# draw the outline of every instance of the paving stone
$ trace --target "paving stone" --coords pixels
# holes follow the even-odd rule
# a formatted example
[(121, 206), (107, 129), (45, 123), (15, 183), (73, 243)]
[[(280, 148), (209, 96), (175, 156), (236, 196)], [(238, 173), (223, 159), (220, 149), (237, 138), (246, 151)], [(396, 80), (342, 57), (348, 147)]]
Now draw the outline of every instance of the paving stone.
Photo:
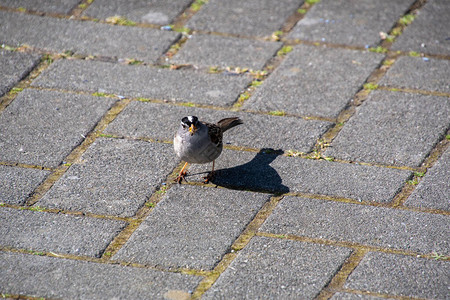
[(347, 241), (361, 244), (386, 248), (400, 249), (422, 253), (430, 253), (434, 251), (438, 253), (448, 253), (449, 249), (448, 237), (450, 233), (450, 224), (448, 216), (436, 214), (430, 214), (405, 210), (346, 203), (323, 200), (292, 197), (285, 197), (259, 230), (276, 234), (290, 234), (330, 240)]
[(24, 8), (28, 10), (34, 11), (55, 13), (66, 14), (70, 13), (72, 9), (74, 9), (79, 4), (80, 0), (0, 0), (0, 6), (12, 7), (15, 8)]
[(335, 294), (329, 299), (334, 300), (356, 300), (360, 299), (369, 300), (381, 300), (386, 299), (393, 300), (396, 298), (384, 297), (371, 296), (369, 295), (359, 294), (343, 293), (339, 292)]
[(365, 290), (380, 293), (387, 293), (393, 295), (416, 297), (431, 299), (448, 299), (448, 289), (450, 282), (450, 266), (448, 261), (439, 261), (420, 258), (382, 253), (368, 253), (363, 259), (359, 265), (350, 275), (344, 287), (354, 289)]
[(175, 63), (186, 64), (190, 64), (202, 66), (219, 66), (223, 68), (232, 66), (235, 67), (249, 68), (255, 70), (263, 69), (266, 62), (274, 56), (277, 50), (281, 47), (282, 43), (278, 42), (269, 42), (253, 40), (249, 40), (230, 37), (201, 35), (193, 35), (183, 46), (180, 51), (176, 54), (172, 60)]
[(25, 203), (26, 199), (34, 190), (50, 173), (49, 171), (35, 169), (21, 168), (0, 165), (0, 182), (0, 202), (21, 205)]
[(0, 83), (0, 97), (7, 92), (23, 78), (39, 63), (40, 57), (39, 55), (19, 52), (4, 51), (0, 50), (0, 76), (2, 79)]
[(61, 19), (0, 11), (0, 41), (12, 46), (26, 44), (43, 50), (57, 52), (72, 51), (76, 54), (125, 58), (132, 58), (145, 61), (153, 62), (157, 60), (179, 36), (179, 33), (157, 30), (157, 29), (128, 26), (115, 26), (107, 24), (84, 21)]
[(372, 71), (376, 68), (384, 56), (377, 53), (343, 49), (336, 49), (303, 45), (298, 45), (281, 64), (264, 82), (250, 99), (244, 103), (244, 108), (268, 111), (279, 110), (297, 114), (329, 117), (333, 118), (337, 116), (363, 84)]
[(356, 113), (346, 124), (324, 154), (347, 160), (353, 160), (365, 162), (373, 162), (401, 166), (419, 166), (437, 142), (446, 132), (450, 119), (450, 102), (448, 98), (444, 97), (377, 90), (371, 93), (368, 98), (358, 109)]
[(113, 16), (122, 16), (129, 20), (140, 23), (145, 23), (160, 24), (160, 25), (173, 23), (174, 19), (187, 8), (192, 1), (190, 0), (178, 0), (174, 1), (160, 0), (120, 0), (116, 1), (104, 0), (96, 0), (85, 10), (83, 14), (92, 17), (103, 19)]
[(119, 265), (95, 263), (77, 260), (60, 259), (58, 258), (17, 253), (0, 252), (0, 285), (3, 293), (32, 295), (38, 297), (53, 298), (78, 299), (175, 299), (170, 297), (177, 294), (180, 299), (186, 299), (199, 282), (201, 277), (169, 272), (164, 272), (142, 268), (127, 267)]
[(288, 37), (294, 39), (329, 42), (339, 44), (347, 44), (363, 46), (377, 46), (381, 40), (380, 32), (389, 32), (398, 20), (407, 12), (409, 8), (414, 2), (414, 0), (400, 0), (396, 1), (384, 0), (379, 1), (363, 0), (340, 1), (326, 0), (322, 0), (310, 9), (303, 19), (300, 20), (290, 33)]
[(123, 65), (97, 61), (71, 60), (59, 60), (53, 64), (33, 82), (34, 86), (75, 90), (112, 93), (130, 97), (139, 97), (198, 103), (214, 105), (229, 105), (236, 101), (238, 96), (251, 80), (248, 76), (230, 76), (218, 74), (206, 74), (198, 72), (185, 70), (172, 70), (160, 68), (152, 68), (147, 66)]
[(317, 139), (333, 124), (325, 121), (307, 120), (295, 117), (283, 117), (237, 112), (223, 111), (200, 108), (143, 102), (136, 101), (129, 104), (125, 109), (106, 129), (104, 133), (135, 137), (146, 137), (168, 141), (172, 141), (175, 133), (180, 125), (180, 121), (184, 116), (195, 115), (208, 122), (216, 122), (223, 118), (238, 116), (243, 120), (244, 124), (224, 134), (224, 144), (257, 148), (294, 149), (298, 151), (310, 152)]
[[(324, 161), (281, 156), (276, 151), (266, 155), (264, 149), (258, 153), (248, 152), (241, 152), (230, 150), (225, 150), (216, 162), (216, 175), (212, 182), (217, 185), (225, 187), (259, 191), (260, 190), (282, 192), (296, 192), (320, 194), (341, 197), (351, 198), (359, 200), (379, 202), (388, 202), (392, 200), (412, 172), (404, 170)], [(191, 176), (186, 178), (190, 181), (203, 181), (202, 177), (211, 170), (211, 164), (193, 165), (188, 169)]]
[(155, 189), (160, 184), (176, 165), (177, 161), (171, 145), (116, 139), (105, 139), (99, 138), (83, 155), (80, 163), (73, 164), (60, 180), (56, 182), (50, 190), (36, 205), (43, 207), (56, 208), (124, 217), (132, 217), (144, 203)]
[(134, 233), (128, 241), (113, 258), (116, 259), (174, 268), (184, 267), (202, 269), (212, 269), (219, 261), (266, 201), (268, 201), (269, 195), (240, 191), (189, 186), (173, 186), (164, 198)]
[(10, 247), (38, 251), (49, 251), (59, 253), (71, 254), (87, 256), (100, 257), (104, 250), (116, 235), (125, 227), (126, 223), (121, 221), (56, 214), (37, 211), (12, 209), (3, 207), (0, 210), (0, 245)]
[(331, 279), (352, 251), (348, 249), (279, 239), (272, 239), (264, 237), (254, 237), (246, 247), (242, 250), (231, 264), (206, 293), (203, 299), (260, 299), (262, 294), (267, 299), (313, 299)]
[(448, 29), (450, 25), (449, 10), (450, 12), (450, 2), (446, 0), (429, 0), (419, 12), (415, 20), (404, 30), (403, 34), (396, 39), (391, 49), (397, 50), (423, 52), (428, 53), (450, 55), (450, 41), (448, 33)]
[(112, 99), (50, 91), (28, 90), (22, 91), (0, 116), (0, 149), (0, 161), (6, 161), (53, 167), (58, 166), (61, 162), (84, 138), (93, 128), (114, 102)]
[(445, 210), (450, 210), (450, 203), (449, 199), (450, 191), (450, 147), (435, 165), (428, 171), (426, 175), (421, 181), (412, 194), (406, 201), (406, 205)]
[(300, 7), (303, 2), (302, 0), (281, 0), (277, 1), (265, 0), (249, 0), (245, 1), (235, 0), (224, 1), (218, 0), (210, 0), (188, 21), (187, 27), (203, 31), (222, 32), (247, 36), (269, 36), (275, 31), (280, 30), (285, 21)]
[[(391, 68), (387, 72), (380, 82), (379, 84), (394, 87), (409, 88), (450, 93), (450, 84), (448, 79), (450, 78), (450, 61), (417, 57), (404, 56), (399, 58)], [(416, 70), (422, 70), (419, 72)]]

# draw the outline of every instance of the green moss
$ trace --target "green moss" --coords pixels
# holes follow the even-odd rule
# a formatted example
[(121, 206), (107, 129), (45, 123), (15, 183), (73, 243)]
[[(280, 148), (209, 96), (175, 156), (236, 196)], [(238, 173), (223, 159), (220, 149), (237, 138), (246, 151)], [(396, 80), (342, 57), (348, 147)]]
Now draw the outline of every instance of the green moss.
[(16, 94), (21, 92), (22, 90), (23, 92), (23, 88), (12, 88), (10, 93), (12, 94)]
[(419, 57), (420, 55), (421, 54), (415, 51), (411, 51), (410, 50), (409, 55), (415, 57)]
[(393, 29), (391, 33), (391, 35), (395, 36), (399, 36), (402, 32), (402, 29), (399, 27), (397, 27)]
[(422, 177), (426, 174), (423, 172), (414, 172), (414, 175), (418, 177)]
[(38, 206), (33, 206), (29, 208), (29, 210), (34, 211), (45, 211), (43, 210), (45, 209)]
[(446, 139), (449, 140), (450, 140), (450, 135), (446, 135)]
[(133, 59), (129, 59), (128, 62), (129, 65), (139, 65), (143, 63), (144, 62), (139, 60)]
[(315, 4), (321, 1), (319, 0), (306, 0), (305, 2), (308, 4)]
[(411, 24), (414, 19), (415, 19), (415, 15), (411, 14), (408, 14), (404, 16), (400, 19), (399, 24), (400, 22), (400, 24), (405, 26)]
[(407, 184), (413, 185), (417, 185), (418, 183), (418, 181), (416, 180), (409, 180), (408, 179)]
[(187, 102), (185, 103), (180, 103), (180, 105), (188, 107), (195, 107), (195, 104), (191, 102)]
[(99, 137), (112, 138), (114, 138), (114, 135), (108, 134), (99, 134)]
[(291, 46), (283, 46), (277, 53), (278, 56), (283, 56), (292, 51), (293, 49), (293, 47)]
[(307, 12), (305, 11), (307, 10), (303, 9), (300, 8), (296, 11), (301, 14), (305, 14)]
[(258, 80), (253, 80), (255, 81), (252, 81), (251, 85), (252, 87), (256, 87), (260, 86), (263, 82)]
[(1, 44), (1, 49), (3, 49), (11, 51), (16, 51), (17, 49), (16, 47), (12, 47), (4, 44)]
[(94, 96), (101, 97), (105, 97), (108, 95), (106, 93), (100, 92), (96, 92), (92, 94)]
[(370, 52), (381, 53), (386, 53), (388, 50), (387, 49), (380, 46), (378, 46), (374, 48), (373, 47), (368, 49)]
[(246, 91), (239, 96), (239, 101), (243, 101), (247, 100), (250, 96), (250, 93), (247, 91)]
[(87, 5), (86, 3), (81, 3), (83, 4), (79, 4), (78, 6), (79, 7), (77, 8), (84, 9), (88, 6)]
[(120, 16), (113, 16), (105, 19), (106, 22), (119, 25), (130, 26), (135, 26), (136, 24), (136, 22), (129, 20), (124, 17)]
[(191, 31), (192, 30), (186, 27), (172, 27), (173, 30), (180, 33), (189, 34)]
[(195, 0), (193, 4), (192, 3), (191, 8), (193, 11), (197, 11), (200, 10), (201, 7), (209, 1), (207, 0)]
[(26, 10), (24, 7), (20, 7), (19, 6), (18, 11), (23, 12), (27, 11)]
[(219, 73), (221, 72), (220, 68), (215, 66), (216, 67), (210, 67), (208, 71), (209, 73), (213, 73), (214, 74)]
[(285, 116), (285, 112), (284, 111), (280, 111), (276, 110), (278, 111), (271, 111), (267, 112), (271, 115), (276, 116)]
[(377, 89), (378, 87), (378, 85), (373, 83), (367, 83), (363, 85), (364, 89), (373, 90)]

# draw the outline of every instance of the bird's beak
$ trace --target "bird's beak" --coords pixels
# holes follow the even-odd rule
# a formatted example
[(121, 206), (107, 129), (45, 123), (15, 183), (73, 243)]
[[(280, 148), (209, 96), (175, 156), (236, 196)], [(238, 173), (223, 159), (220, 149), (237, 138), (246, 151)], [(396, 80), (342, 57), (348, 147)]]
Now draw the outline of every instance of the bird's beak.
[(191, 124), (190, 128), (189, 126), (189, 131), (191, 135), (192, 136), (196, 131), (197, 129), (198, 128), (193, 125), (195, 124)]

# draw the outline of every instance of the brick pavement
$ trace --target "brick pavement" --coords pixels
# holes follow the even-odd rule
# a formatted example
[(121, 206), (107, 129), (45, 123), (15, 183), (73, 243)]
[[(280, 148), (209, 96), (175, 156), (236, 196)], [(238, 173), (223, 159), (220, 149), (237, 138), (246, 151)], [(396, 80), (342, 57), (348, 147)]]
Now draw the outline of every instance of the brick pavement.
[[(158, 0), (68, 0), (62, 1), (0, 0), (0, 294), (3, 298), (38, 299), (426, 299), (448, 299), (450, 294), (449, 208), (450, 80), (450, 2), (446, 0), (353, 1), (251, 0), (168, 1)], [(172, 138), (182, 116), (194, 114), (209, 122), (235, 115), (244, 120), (244, 125), (225, 133), (225, 150), (216, 163), (217, 175), (209, 185), (201, 181), (212, 165), (190, 165), (188, 179), (180, 186), (172, 182), (182, 165), (173, 154)]]

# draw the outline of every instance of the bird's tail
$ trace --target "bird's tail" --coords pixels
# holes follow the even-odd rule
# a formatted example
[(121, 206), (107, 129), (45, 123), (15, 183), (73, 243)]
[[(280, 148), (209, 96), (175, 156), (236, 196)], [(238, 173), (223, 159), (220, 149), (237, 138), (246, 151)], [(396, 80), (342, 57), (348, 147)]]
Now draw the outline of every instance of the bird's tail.
[(238, 125), (243, 124), (243, 121), (237, 117), (234, 117), (230, 118), (226, 118), (221, 120), (217, 122), (218, 126), (222, 129), (222, 132), (224, 132)]

